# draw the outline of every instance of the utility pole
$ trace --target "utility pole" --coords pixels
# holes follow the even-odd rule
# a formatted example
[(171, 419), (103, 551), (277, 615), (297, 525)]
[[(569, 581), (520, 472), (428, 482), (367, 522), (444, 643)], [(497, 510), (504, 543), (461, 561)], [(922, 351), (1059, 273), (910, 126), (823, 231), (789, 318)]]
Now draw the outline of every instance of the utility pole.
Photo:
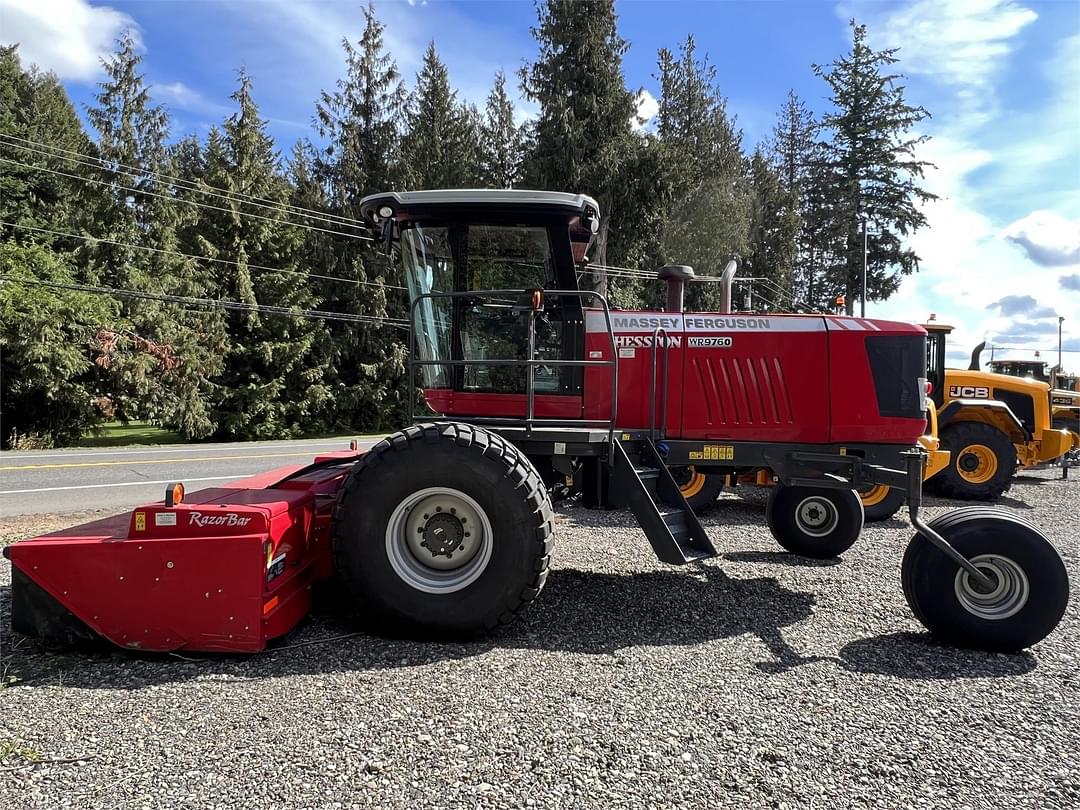
[(1058, 350), (1058, 361), (1057, 365), (1059, 374), (1063, 372), (1062, 359), (1062, 325), (1064, 320), (1064, 316), (1058, 316), (1059, 331)]
[(861, 218), (863, 229), (863, 260), (860, 311), (860, 317), (866, 318), (867, 283), (868, 245), (867, 236), (867, 218), (864, 214)]

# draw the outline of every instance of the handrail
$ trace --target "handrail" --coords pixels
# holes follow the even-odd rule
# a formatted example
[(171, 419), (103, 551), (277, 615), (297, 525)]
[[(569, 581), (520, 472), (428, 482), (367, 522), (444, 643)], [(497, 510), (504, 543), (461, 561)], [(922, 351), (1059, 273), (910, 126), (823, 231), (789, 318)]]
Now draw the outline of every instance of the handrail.
[[(663, 438), (666, 426), (669, 364), (669, 355), (670, 337), (664, 327), (658, 327), (653, 332), (652, 343), (649, 434), (651, 440), (655, 442), (657, 438)], [(659, 427), (656, 420), (657, 367), (658, 348), (663, 339), (663, 375), (661, 397), (661, 413)]]
[[(416, 359), (417, 342), (415, 325), (418, 305), (421, 301), (438, 299), (519, 297), (533, 294), (537, 290), (517, 289), (491, 289), (466, 291), (432, 292), (418, 294), (410, 303), (410, 329), (408, 367), (409, 399), (408, 415), (410, 423), (415, 422), (415, 373), (417, 367), (434, 366), (460, 367), (477, 366), (518, 366), (527, 368), (526, 387), (526, 416), (524, 423), (527, 431), (531, 431), (534, 424), (552, 424), (575, 425), (603, 424), (607, 427), (610, 462), (613, 457), (614, 434), (617, 420), (618, 358), (608, 301), (605, 296), (590, 290), (540, 290), (543, 297), (575, 297), (583, 301), (595, 301), (603, 312), (610, 352), (610, 359), (549, 359), (539, 360), (535, 358), (535, 316), (541, 310), (530, 308), (523, 310), (528, 316), (528, 354), (526, 359), (452, 359), (430, 360)], [(610, 367), (612, 371), (611, 388), (611, 414), (608, 420), (584, 419), (556, 420), (535, 418), (535, 368), (540, 365), (555, 367), (585, 367), (593, 365)], [(584, 334), (587, 334), (587, 323), (582, 323)]]

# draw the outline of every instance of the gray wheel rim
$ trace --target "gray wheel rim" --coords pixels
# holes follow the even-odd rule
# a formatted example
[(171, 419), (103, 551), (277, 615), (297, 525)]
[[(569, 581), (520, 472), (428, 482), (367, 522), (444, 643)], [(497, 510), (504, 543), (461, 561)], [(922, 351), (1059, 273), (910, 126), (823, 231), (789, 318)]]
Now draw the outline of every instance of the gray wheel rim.
[(385, 538), (386, 551), (391, 566), (400, 579), (418, 591), (435, 594), (448, 594), (464, 589), (477, 580), (488, 566), (493, 548), (491, 524), (483, 508), (470, 496), (458, 490), (444, 487), (430, 487), (410, 494), (396, 506), (388, 521)]
[(994, 621), (1006, 619), (1016, 614), (1026, 605), (1030, 594), (1030, 584), (1024, 571), (1015, 561), (1000, 555), (985, 554), (969, 558), (973, 564), (995, 581), (996, 585), (993, 591), (986, 593), (975, 587), (968, 572), (962, 569), (958, 570), (955, 579), (955, 593), (960, 604), (969, 612), (981, 618)]
[(839, 522), (839, 515), (835, 506), (827, 499), (820, 496), (810, 496), (801, 500), (796, 508), (795, 513), (796, 523), (802, 532), (813, 537), (825, 537), (834, 531)]

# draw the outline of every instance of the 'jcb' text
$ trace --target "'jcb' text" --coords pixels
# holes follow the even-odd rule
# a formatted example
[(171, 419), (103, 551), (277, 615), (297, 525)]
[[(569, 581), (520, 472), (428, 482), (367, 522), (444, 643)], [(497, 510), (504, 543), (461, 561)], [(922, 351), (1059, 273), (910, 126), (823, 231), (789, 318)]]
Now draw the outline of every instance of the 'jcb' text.
[(949, 393), (951, 397), (960, 398), (990, 398), (990, 392), (988, 387), (976, 386), (964, 386), (954, 385), (949, 387)]

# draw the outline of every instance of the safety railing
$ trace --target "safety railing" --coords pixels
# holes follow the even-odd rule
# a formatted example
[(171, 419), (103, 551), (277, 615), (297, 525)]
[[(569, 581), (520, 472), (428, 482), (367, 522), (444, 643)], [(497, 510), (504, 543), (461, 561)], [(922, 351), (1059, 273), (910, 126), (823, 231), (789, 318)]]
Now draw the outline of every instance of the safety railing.
[[(667, 419), (669, 357), (670, 337), (664, 327), (658, 327), (653, 332), (652, 343), (650, 397), (649, 396), (650, 408), (649, 432), (652, 442), (663, 438), (666, 429)], [(661, 340), (663, 344), (662, 363), (662, 372), (659, 389), (661, 401), (659, 424), (657, 420), (657, 402), (658, 384), (657, 373), (658, 359), (661, 355), (660, 350)]]
[[(493, 289), (468, 291), (434, 292), (419, 294), (411, 301), (408, 369), (410, 422), (415, 422), (416, 369), (423, 367), (517, 367), (526, 369), (525, 389), (526, 411), (524, 419), (473, 415), (436, 416), (435, 419), (455, 419), (463, 417), (474, 423), (509, 426), (523, 425), (531, 433), (536, 426), (578, 428), (601, 428), (607, 430), (609, 447), (613, 440), (617, 417), (618, 367), (617, 351), (608, 302), (601, 294), (589, 290)], [(497, 300), (524, 301), (524, 305), (511, 307), (520, 311), (527, 319), (527, 356), (523, 358), (455, 358), (425, 359), (417, 357), (417, 310), (422, 302), (441, 299)], [(592, 359), (536, 358), (536, 316), (542, 312), (544, 299), (562, 297), (576, 298), (584, 304), (592, 303), (598, 306), (603, 315), (610, 353), (608, 358)], [(536, 418), (535, 374), (538, 366), (585, 368), (592, 366), (611, 368), (611, 411), (608, 419)], [(583, 354), (588, 326), (583, 322)]]

